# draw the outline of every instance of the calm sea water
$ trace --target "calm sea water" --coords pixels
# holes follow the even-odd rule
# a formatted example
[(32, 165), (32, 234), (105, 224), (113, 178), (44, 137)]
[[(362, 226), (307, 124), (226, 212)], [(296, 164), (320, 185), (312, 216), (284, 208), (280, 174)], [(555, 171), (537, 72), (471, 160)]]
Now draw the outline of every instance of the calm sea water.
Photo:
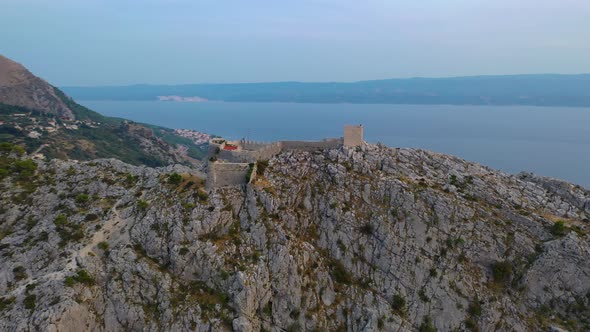
[(225, 103), (221, 102), (185, 103), (150, 101), (82, 101), (84, 105), (103, 114), (173, 128), (184, 128), (202, 131), (234, 139), (245, 138), (262, 141), (289, 140), (311, 140), (329, 137), (342, 137), (343, 124), (363, 124), (365, 128), (365, 139), (370, 142), (381, 142), (392, 147), (416, 147), (454, 155), (512, 173), (516, 173), (524, 170), (567, 180), (590, 189), (590, 108), (532, 107), (398, 105), (259, 103)]

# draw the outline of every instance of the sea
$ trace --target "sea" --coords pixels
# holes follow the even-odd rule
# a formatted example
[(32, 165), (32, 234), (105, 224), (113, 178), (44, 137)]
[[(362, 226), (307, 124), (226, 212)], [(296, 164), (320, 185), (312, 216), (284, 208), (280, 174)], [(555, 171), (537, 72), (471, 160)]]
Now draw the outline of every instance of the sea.
[(312, 140), (342, 136), (344, 124), (363, 124), (365, 140), (372, 143), (380, 142), (391, 147), (412, 147), (450, 154), (514, 174), (523, 171), (527, 171), (576, 183), (590, 189), (590, 108), (515, 106), (458, 106), (434, 105), (345, 104), (267, 103), (215, 102), (128, 101), (79, 101), (83, 105), (102, 114), (177, 129), (191, 129), (221, 136), (231, 139), (246, 139), (264, 142), (280, 140)]

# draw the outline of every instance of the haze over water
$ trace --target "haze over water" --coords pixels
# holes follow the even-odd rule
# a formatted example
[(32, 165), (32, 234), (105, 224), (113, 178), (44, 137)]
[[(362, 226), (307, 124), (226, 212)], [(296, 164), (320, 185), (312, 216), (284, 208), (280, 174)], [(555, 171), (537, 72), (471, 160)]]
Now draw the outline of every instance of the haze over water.
[(532, 171), (538, 174), (568, 180), (590, 189), (590, 128), (590, 108), (580, 108), (508, 106), (460, 106), (414, 105), (248, 103), (225, 103), (221, 102), (185, 103), (148, 101), (81, 101), (83, 105), (104, 114), (167, 127), (193, 129), (234, 139), (245, 138), (262, 141), (289, 140), (310, 140), (342, 136), (343, 124), (363, 124), (365, 128), (365, 140), (372, 143), (381, 142), (391, 147), (414, 147), (450, 154), (508, 172)]

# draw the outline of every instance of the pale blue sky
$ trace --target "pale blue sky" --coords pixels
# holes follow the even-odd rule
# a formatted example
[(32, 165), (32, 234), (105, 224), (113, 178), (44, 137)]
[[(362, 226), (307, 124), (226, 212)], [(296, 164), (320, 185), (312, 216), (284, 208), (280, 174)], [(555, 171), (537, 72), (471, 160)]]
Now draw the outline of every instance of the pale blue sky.
[(0, 53), (21, 62), (37, 74), (58, 85), (113, 85), (143, 83), (255, 82), (270, 81), (352, 81), (368, 79), (425, 76), (432, 77), (489, 74), (542, 73), (590, 73), (590, 0), (317, 0), (64, 0), (0, 0)]

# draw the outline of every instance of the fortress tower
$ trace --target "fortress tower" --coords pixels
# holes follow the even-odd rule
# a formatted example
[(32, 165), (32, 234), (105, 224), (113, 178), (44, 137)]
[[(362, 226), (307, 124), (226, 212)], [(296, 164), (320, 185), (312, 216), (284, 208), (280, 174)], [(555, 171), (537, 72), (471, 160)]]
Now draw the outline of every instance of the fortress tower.
[(363, 137), (363, 125), (345, 125), (344, 130), (344, 143), (343, 141), (344, 146), (351, 147), (361, 146), (364, 142)]

